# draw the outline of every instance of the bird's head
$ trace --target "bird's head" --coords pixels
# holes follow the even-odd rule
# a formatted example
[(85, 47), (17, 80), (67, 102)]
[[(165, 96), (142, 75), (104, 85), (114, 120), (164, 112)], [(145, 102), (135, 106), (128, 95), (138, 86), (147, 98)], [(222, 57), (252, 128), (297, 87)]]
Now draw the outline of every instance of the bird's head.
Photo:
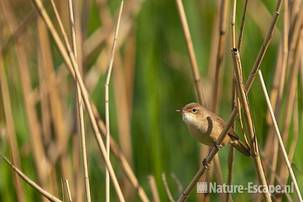
[(183, 121), (187, 124), (194, 125), (199, 125), (201, 122), (202, 117), (203, 119), (203, 108), (200, 104), (196, 103), (190, 103), (186, 105), (180, 110), (176, 110), (180, 112), (181, 112)]

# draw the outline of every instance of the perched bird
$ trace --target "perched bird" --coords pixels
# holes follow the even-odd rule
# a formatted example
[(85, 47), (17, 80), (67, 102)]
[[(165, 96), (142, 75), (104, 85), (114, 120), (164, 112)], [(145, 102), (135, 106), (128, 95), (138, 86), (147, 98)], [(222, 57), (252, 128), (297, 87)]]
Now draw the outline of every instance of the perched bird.
[[(201, 143), (209, 146), (216, 145), (216, 141), (223, 129), (225, 124), (223, 119), (214, 113), (197, 103), (190, 103), (185, 106), (180, 110), (176, 110), (181, 112), (183, 120), (188, 127), (192, 136), (196, 139)], [(223, 146), (229, 143), (231, 145), (246, 156), (250, 156), (250, 150), (249, 146), (245, 143), (241, 142), (239, 138), (231, 128), (230, 130), (223, 140), (221, 145)]]

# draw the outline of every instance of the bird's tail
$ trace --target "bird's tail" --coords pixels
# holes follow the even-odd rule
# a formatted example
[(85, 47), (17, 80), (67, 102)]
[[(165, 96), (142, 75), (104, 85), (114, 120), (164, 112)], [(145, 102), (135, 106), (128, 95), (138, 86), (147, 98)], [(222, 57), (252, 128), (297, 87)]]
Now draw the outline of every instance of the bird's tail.
[(243, 154), (247, 156), (251, 156), (250, 149), (250, 148), (247, 144), (242, 142), (238, 139), (234, 139), (236, 140), (231, 140), (230, 143), (231, 145)]

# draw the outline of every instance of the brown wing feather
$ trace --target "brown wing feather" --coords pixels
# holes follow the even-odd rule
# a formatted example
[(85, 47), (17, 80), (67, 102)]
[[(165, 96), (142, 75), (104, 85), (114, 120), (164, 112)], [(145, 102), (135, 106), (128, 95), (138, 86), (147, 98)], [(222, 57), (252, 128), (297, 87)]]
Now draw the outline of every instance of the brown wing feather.
[[(225, 125), (225, 121), (219, 116), (211, 111), (204, 107), (205, 111), (211, 116), (213, 120), (221, 125), (223, 131)], [(239, 136), (235, 133), (233, 129), (230, 129), (228, 133), (228, 135), (231, 139), (235, 140), (239, 140)]]
[[(229, 143), (239, 151), (245, 155), (248, 156), (250, 156), (250, 150), (249, 146), (245, 143), (241, 142), (238, 135), (235, 133), (233, 129), (230, 129), (228, 133), (228, 136), (224, 137), (227, 138), (229, 135), (230, 141)], [(205, 108), (205, 110), (209, 117), (210, 115), (215, 123), (216, 122), (220, 127), (220, 128), (224, 129), (225, 123), (223, 119), (216, 114)]]

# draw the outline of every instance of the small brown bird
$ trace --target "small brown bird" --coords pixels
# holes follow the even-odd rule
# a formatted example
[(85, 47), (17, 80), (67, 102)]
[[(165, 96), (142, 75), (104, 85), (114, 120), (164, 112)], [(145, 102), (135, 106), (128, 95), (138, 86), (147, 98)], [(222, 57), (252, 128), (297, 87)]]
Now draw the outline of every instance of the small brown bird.
[[(225, 124), (223, 119), (214, 113), (197, 103), (190, 103), (185, 106), (180, 110), (176, 111), (181, 111), (183, 120), (188, 127), (193, 137), (203, 144), (210, 146), (216, 144), (216, 141), (223, 129)], [(232, 128), (225, 137), (221, 145), (223, 146), (229, 143), (231, 145), (246, 156), (250, 156), (250, 150), (248, 145), (240, 141), (239, 137), (235, 133)]]

